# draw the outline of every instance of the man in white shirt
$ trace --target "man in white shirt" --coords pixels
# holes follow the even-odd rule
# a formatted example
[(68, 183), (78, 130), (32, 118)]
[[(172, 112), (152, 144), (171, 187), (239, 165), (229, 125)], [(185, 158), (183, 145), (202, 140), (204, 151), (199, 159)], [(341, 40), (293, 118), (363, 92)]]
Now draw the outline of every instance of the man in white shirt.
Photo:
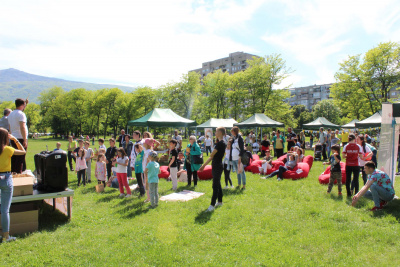
[(177, 145), (176, 148), (178, 151), (179, 152), (181, 151), (182, 145), (182, 138), (178, 133), (178, 131), (175, 131), (174, 133), (175, 135), (171, 138), (177, 141)]
[(3, 113), (4, 115), (0, 120), (0, 127), (1, 127), (9, 131), (9, 127), (8, 116), (11, 112), (11, 109), (6, 108)]
[[(16, 137), (26, 150), (28, 146), (28, 136), (27, 119), (25, 113), (23, 112), (28, 102), (19, 98), (15, 100), (16, 109), (9, 114), (8, 118), (9, 126), (9, 130), (12, 135)], [(20, 156), (12, 156), (11, 163), (11, 171), (13, 172), (20, 173), (26, 170), (25, 154)], [(17, 148), (16, 144), (12, 143), (13, 147)]]

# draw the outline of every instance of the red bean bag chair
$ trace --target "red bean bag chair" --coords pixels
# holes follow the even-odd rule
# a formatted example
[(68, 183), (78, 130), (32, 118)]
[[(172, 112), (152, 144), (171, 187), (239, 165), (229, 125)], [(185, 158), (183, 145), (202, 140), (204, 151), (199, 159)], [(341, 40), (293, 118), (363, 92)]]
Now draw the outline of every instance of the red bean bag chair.
[(256, 174), (260, 173), (259, 169), (262, 165), (262, 160), (254, 160), (251, 164), (251, 172), (255, 174)]
[(158, 175), (159, 178), (162, 178), (166, 179), (170, 176), (170, 172), (168, 170), (168, 166), (160, 166), (160, 171), (161, 171)]
[(276, 160), (278, 160), (283, 162), (284, 161), (287, 159), (287, 155), (285, 155), (287, 154), (283, 155)]
[(252, 157), (253, 157), (253, 161), (260, 160), (259, 155), (255, 154), (253, 154)]
[[(319, 180), (320, 184), (327, 184), (329, 183), (330, 173), (331, 166), (329, 165), (323, 173), (319, 176)], [(345, 164), (344, 162), (340, 162), (341, 170), (342, 180), (342, 184), (344, 185), (346, 181), (346, 177)], [(337, 183), (335, 180), (335, 184)]]
[(212, 167), (211, 165), (207, 165), (202, 172), (197, 171), (198, 178), (201, 180), (209, 180), (213, 178), (212, 173)]
[(304, 157), (302, 162), (306, 163), (309, 165), (310, 171), (311, 169), (313, 164), (313, 160), (314, 160), (313, 156), (309, 155)]
[[(283, 178), (295, 180), (303, 178), (305, 178), (308, 176), (310, 169), (309, 165), (308, 164), (303, 162), (299, 162), (296, 167), (292, 170), (287, 171), (283, 174)], [(299, 174), (298, 170), (301, 169), (301, 171)]]

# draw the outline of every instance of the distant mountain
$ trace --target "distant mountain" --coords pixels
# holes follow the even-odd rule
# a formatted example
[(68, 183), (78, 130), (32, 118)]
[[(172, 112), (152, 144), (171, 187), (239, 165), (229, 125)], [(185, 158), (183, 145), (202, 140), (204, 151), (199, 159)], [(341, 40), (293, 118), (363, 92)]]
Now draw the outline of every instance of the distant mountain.
[(29, 100), (33, 102), (37, 102), (37, 98), (43, 90), (57, 86), (62, 88), (67, 91), (77, 88), (84, 88), (88, 90), (96, 90), (106, 88), (118, 88), (124, 91), (130, 92), (136, 89), (131, 87), (108, 84), (99, 84), (80, 82), (72, 81), (36, 75), (24, 72), (16, 69), (11, 68), (9, 69), (0, 70), (0, 102), (5, 101), (12, 101), (19, 97), (24, 98), (29, 96)]

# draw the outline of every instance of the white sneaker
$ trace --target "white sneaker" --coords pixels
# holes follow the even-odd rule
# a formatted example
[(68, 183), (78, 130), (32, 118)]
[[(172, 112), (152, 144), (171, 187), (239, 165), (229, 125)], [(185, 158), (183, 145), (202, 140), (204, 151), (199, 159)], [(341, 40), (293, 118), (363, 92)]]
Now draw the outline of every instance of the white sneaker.
[(282, 181), (284, 179), (278, 178), (277, 177), (277, 181)]
[(211, 212), (215, 210), (215, 207), (211, 205), (210, 205), (208, 209), (207, 208), (206, 212)]
[(121, 198), (126, 196), (124, 194), (120, 194), (119, 197)]
[(232, 188), (234, 188), (233, 184), (231, 187)]
[(127, 198), (131, 197), (131, 194), (128, 194), (124, 197)]
[(222, 206), (223, 206), (223, 203), (222, 202), (218, 202), (215, 206), (215, 208)]
[(16, 237), (9, 236), (6, 240), (5, 238), (5, 242), (9, 242), (16, 241)]
[(226, 186), (225, 185), (224, 189), (228, 189), (230, 187)]

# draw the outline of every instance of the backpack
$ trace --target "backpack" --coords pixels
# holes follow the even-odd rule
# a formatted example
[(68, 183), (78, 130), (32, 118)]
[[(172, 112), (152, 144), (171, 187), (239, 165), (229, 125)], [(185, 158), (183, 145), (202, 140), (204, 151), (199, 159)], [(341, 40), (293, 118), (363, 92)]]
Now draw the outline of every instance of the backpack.
[(249, 165), (250, 161), (250, 157), (249, 152), (248, 154), (246, 150), (245, 154), (244, 152), (241, 158), (241, 163), (244, 165)]

